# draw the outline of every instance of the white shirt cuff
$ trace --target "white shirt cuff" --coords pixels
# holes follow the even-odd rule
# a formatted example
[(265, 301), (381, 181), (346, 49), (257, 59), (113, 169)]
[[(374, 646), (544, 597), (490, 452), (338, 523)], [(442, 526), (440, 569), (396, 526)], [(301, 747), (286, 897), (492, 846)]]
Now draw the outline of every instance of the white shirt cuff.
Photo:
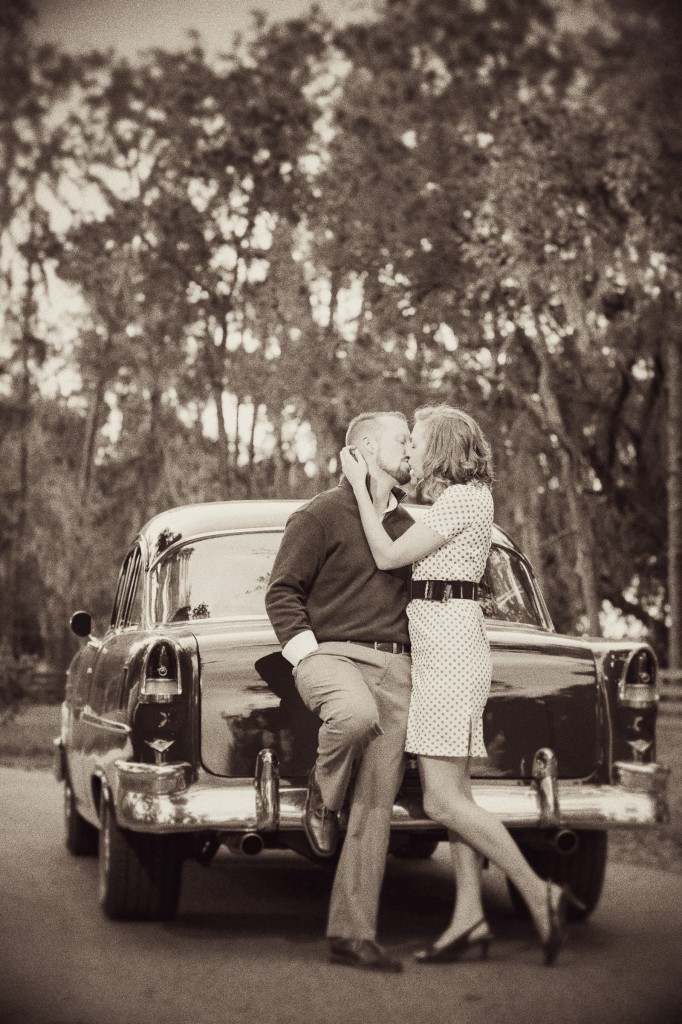
[(294, 636), (283, 648), (282, 651), (283, 656), (295, 667), (302, 659), (316, 650), (319, 646), (314, 634), (311, 630), (306, 630)]

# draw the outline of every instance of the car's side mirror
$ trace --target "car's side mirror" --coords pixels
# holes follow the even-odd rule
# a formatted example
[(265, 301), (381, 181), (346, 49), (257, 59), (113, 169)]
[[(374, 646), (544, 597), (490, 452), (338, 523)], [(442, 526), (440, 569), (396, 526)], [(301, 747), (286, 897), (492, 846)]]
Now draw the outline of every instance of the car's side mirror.
[(70, 628), (79, 637), (85, 638), (91, 635), (92, 629), (92, 619), (90, 614), (82, 609), (72, 614), (70, 621)]

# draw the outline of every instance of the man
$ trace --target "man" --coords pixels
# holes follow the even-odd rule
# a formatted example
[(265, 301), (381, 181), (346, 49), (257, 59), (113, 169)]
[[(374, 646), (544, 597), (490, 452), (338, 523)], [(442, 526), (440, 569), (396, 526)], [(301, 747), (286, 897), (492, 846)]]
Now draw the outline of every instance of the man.
[[(344, 478), (337, 487), (316, 496), (289, 518), (266, 592), (266, 608), (286, 658), (293, 664), (296, 687), (306, 705), (321, 717), (317, 760), (310, 775), (303, 824), (310, 845), (319, 856), (332, 856), (338, 843), (338, 814), (349, 791), (350, 805), (346, 835), (333, 885), (327, 929), (331, 961), (379, 970), (401, 970), (403, 965), (375, 943), (378, 906), (385, 868), (393, 803), (402, 779), (404, 746), (411, 685), (411, 668), (406, 610), (409, 568), (386, 572), (378, 570), (366, 541), (352, 488)], [(345, 442), (361, 451), (367, 461), (371, 496), (386, 530), (393, 539), (405, 532), (414, 520), (399, 504), (403, 495), (395, 486), (409, 481), (409, 428), (401, 413), (363, 413), (350, 423)]]

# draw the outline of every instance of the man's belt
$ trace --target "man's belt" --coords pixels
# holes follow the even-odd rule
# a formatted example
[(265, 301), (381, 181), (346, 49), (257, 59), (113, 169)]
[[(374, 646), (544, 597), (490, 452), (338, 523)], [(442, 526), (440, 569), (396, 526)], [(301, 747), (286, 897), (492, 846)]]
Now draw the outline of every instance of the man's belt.
[(406, 654), (411, 652), (411, 644), (407, 643), (394, 642), (350, 641), (353, 643), (372, 648), (379, 651), (397, 654)]
[(470, 581), (422, 580), (412, 580), (410, 587), (410, 599), (438, 601), (442, 602), (452, 599), (478, 600), (478, 584)]

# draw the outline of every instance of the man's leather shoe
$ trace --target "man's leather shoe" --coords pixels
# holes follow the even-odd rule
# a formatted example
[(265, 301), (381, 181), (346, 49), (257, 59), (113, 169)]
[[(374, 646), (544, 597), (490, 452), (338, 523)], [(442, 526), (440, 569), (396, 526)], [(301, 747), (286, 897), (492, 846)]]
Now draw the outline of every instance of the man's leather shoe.
[(344, 939), (333, 939), (330, 944), (330, 959), (332, 963), (343, 964), (373, 970), (397, 973), (403, 971), (403, 962), (391, 956), (375, 941), (367, 939)]
[(320, 789), (316, 781), (314, 767), (310, 772), (303, 819), (304, 832), (313, 851), (320, 857), (331, 857), (335, 852), (338, 844), (339, 828), (337, 813), (326, 807), (323, 801)]

